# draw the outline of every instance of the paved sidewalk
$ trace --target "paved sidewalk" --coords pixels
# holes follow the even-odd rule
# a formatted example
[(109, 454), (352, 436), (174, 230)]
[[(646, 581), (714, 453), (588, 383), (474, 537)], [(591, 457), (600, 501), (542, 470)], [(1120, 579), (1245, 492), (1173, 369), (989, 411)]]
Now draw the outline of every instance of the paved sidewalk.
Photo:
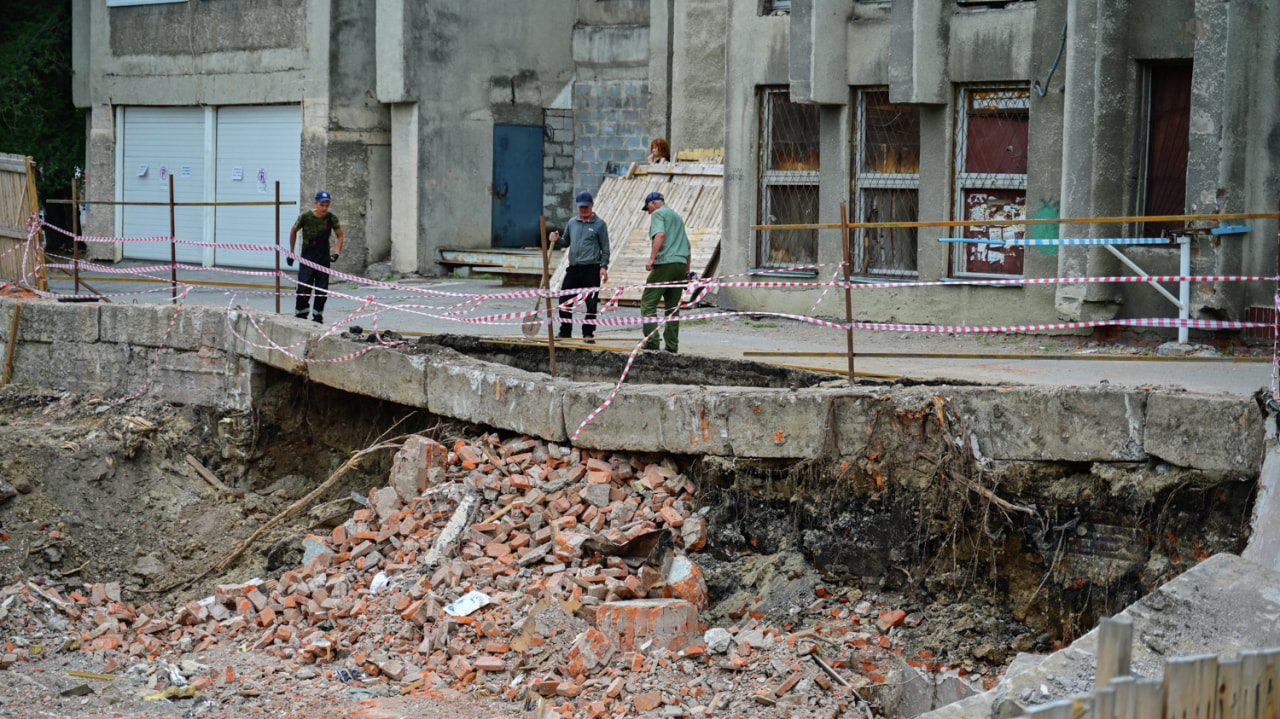
[[(894, 357), (860, 356), (854, 360), (858, 374), (935, 380), (1046, 385), (1087, 385), (1106, 383), (1127, 386), (1181, 387), (1195, 392), (1248, 394), (1271, 384), (1270, 346), (1239, 349), (1253, 357), (1227, 357), (1209, 350), (1208, 356), (1181, 358), (1156, 357), (1153, 347), (1116, 347), (1081, 336), (962, 335), (855, 331), (856, 353), (893, 353)], [(519, 292), (528, 288), (503, 286), (497, 279), (412, 277), (396, 281), (409, 289), (391, 289), (335, 282), (325, 313), (326, 323), (356, 324), (414, 335), (452, 333), (524, 341), (519, 320), (508, 319), (493, 323), (476, 322), (481, 317), (531, 311), (535, 303), (531, 298), (486, 300), (480, 307), (455, 308), (449, 317), (445, 311), (470, 296)], [(745, 359), (804, 367), (846, 371), (846, 335), (838, 330), (769, 316), (757, 315), (685, 321), (681, 329), (681, 353), (718, 358)], [(274, 312), (276, 303), (272, 289), (193, 285), (186, 303), (244, 307), (258, 312)], [(85, 273), (81, 276), (98, 291), (122, 302), (172, 302), (167, 273), (156, 276), (166, 284), (111, 280)], [(599, 328), (595, 349), (630, 352), (641, 340), (639, 327)], [(206, 271), (179, 273), (179, 282), (225, 282), (266, 284), (266, 279)], [(280, 302), (281, 312), (292, 315), (294, 298), (289, 284)], [(71, 279), (50, 279), (51, 290), (71, 294)], [(602, 317), (639, 317), (637, 307), (623, 307)], [(698, 308), (685, 316), (716, 313), (716, 308)], [(370, 296), (376, 303), (359, 312)], [(545, 341), (545, 327), (536, 334)]]

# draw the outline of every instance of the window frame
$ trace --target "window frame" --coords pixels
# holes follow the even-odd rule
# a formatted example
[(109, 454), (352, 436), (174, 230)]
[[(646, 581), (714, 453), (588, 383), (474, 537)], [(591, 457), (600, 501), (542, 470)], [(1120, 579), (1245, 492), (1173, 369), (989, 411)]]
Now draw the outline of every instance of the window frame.
[[(919, 169), (913, 173), (889, 173), (864, 171), (867, 141), (866, 102), (871, 93), (888, 93), (888, 87), (855, 88), (855, 123), (852, 136), (854, 147), (850, 191), (853, 195), (849, 205), (854, 208), (852, 222), (862, 222), (867, 210), (864, 191), (883, 190), (908, 190), (916, 193), (916, 216), (913, 221), (919, 221), (919, 204), (920, 176)], [(866, 229), (858, 228), (855, 232), (854, 248), (851, 254), (854, 265), (849, 270), (857, 276), (877, 280), (911, 280), (919, 277), (919, 253), (918, 232), (915, 240), (916, 270), (861, 269), (865, 266), (864, 252)], [(922, 139), (917, 135), (917, 144)]]
[[(968, 150), (969, 108), (971, 95), (976, 92), (1018, 92), (1024, 94), (1029, 126), (1030, 104), (1030, 87), (1026, 83), (1012, 82), (1008, 83), (989, 83), (958, 86), (956, 94), (953, 164), (951, 178), (953, 189), (953, 219), (963, 221), (969, 219), (966, 210), (966, 193), (973, 190), (1018, 191), (1023, 192), (1022, 219), (1026, 219), (1027, 174), (999, 173), (978, 173), (965, 171)], [(1025, 264), (1020, 274), (967, 271), (968, 248), (963, 243), (955, 243), (950, 261), (951, 276), (956, 278), (1019, 279), (1025, 277)], [(1026, 237), (1026, 226), (1022, 224), (1020, 233), (1016, 229), (1014, 233)], [(1015, 250), (1022, 254), (1025, 262), (1024, 247), (1016, 246)], [(1027, 146), (1032, 142), (1028, 132)]]
[[(771, 187), (812, 187), (820, 189), (821, 170), (770, 170), (770, 157), (773, 150), (771, 124), (774, 103), (770, 100), (773, 96), (784, 95), (790, 103), (790, 92), (788, 86), (759, 86), (757, 94), (760, 111), (758, 173), (758, 186), (757, 211), (759, 224), (770, 224), (764, 220), (771, 215)], [(770, 231), (762, 230), (756, 239), (754, 268), (758, 271), (771, 271), (776, 269), (768, 263), (766, 249), (769, 244)], [(818, 230), (795, 230), (794, 232), (812, 232), (812, 260), (799, 264), (817, 264), (818, 250)], [(816, 276), (816, 270), (800, 270), (793, 273), (804, 276)], [(816, 202), (820, 203), (820, 195)]]

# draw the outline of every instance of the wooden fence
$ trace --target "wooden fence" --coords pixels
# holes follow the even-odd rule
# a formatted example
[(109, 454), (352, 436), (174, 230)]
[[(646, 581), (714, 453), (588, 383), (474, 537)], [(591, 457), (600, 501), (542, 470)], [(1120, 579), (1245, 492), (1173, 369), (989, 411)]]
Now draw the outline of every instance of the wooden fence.
[(1095, 689), (1091, 695), (1050, 702), (1029, 710), (1026, 716), (1036, 719), (1274, 719), (1280, 715), (1280, 649), (1241, 652), (1237, 659), (1222, 659), (1215, 655), (1198, 655), (1167, 660), (1162, 679), (1140, 679), (1128, 675), (1133, 633), (1131, 624), (1127, 620), (1104, 619), (1100, 629)]
[[(22, 279), (25, 274), (42, 267), (38, 246), (26, 246), (28, 221), (32, 213), (38, 212), (33, 161), (29, 157), (0, 153), (0, 282), (12, 281)], [(42, 272), (38, 280), (42, 289), (45, 285)]]

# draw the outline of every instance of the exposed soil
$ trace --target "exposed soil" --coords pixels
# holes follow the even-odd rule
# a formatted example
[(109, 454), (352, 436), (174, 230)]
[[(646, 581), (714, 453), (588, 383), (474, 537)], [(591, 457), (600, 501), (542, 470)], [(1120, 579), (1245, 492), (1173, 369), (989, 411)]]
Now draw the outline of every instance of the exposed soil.
[[(704, 619), (712, 626), (731, 625), (746, 614), (788, 628), (809, 626), (818, 616), (814, 598), (837, 598), (845, 617), (873, 624), (877, 605), (903, 609), (908, 620), (893, 631), (904, 652), (991, 677), (1020, 651), (1050, 651), (1212, 553), (1244, 548), (1254, 483), (1213, 478), (1162, 464), (986, 464), (963, 452), (933, 457), (919, 436), (964, 436), (941, 405), (936, 419), (908, 418), (915, 424), (881, 427), (887, 459), (849, 463), (833, 451), (799, 464), (671, 457), (696, 486), (709, 527), (708, 545), (699, 559), (713, 601)], [(327, 518), (305, 513), (276, 527), (227, 572), (187, 587), (181, 581), (198, 575), (279, 512), (329, 477), (347, 458), (385, 434), (425, 433), (445, 442), (483, 432), (393, 404), (347, 395), (278, 374), (253, 413), (232, 413), (137, 402), (114, 404), (92, 397), (0, 389), (0, 531), (0, 585), (41, 577), (65, 586), (118, 581), (124, 601), (166, 609), (210, 594), (212, 585), (271, 578), (300, 564), (303, 537)], [(375, 456), (316, 501), (340, 522), (358, 505), (343, 499), (386, 485), (391, 456)], [(763, 386), (808, 386), (830, 380), (822, 374), (789, 370), (770, 373), (715, 360), (725, 382)], [(437, 339), (438, 344), (519, 366), (522, 352), (487, 343)], [(696, 358), (666, 358), (661, 367), (662, 381), (676, 381), (686, 364), (691, 378), (707, 376)], [(616, 378), (621, 367), (593, 367), (566, 355), (577, 379)], [(194, 471), (188, 455), (228, 486), (218, 490)], [(50, 665), (94, 668), (74, 651)], [(260, 662), (261, 684), (271, 686), (270, 662)], [(625, 356), (591, 355), (594, 363), (625, 361)], [(653, 372), (640, 357), (632, 372)]]

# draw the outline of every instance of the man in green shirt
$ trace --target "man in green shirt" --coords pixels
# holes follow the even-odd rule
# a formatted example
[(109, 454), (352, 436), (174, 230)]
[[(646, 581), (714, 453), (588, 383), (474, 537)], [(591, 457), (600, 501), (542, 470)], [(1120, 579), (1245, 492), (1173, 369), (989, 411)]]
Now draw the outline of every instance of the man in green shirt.
[[(652, 191), (645, 199), (644, 210), (651, 215), (650, 237), (651, 241), (651, 253), (645, 267), (649, 272), (645, 284), (684, 282), (689, 271), (690, 261), (690, 245), (682, 218), (673, 210), (666, 206), (663, 195)], [(682, 287), (676, 284), (659, 287), (649, 287), (642, 293), (640, 306), (642, 318), (655, 317), (660, 299), (664, 307), (665, 317), (669, 318), (664, 327), (663, 336), (666, 352), (678, 353), (679, 323), (673, 319), (678, 313)], [(658, 350), (657, 323), (646, 322), (643, 326), (645, 337), (644, 350)]]
[[(297, 289), (295, 317), (306, 318), (313, 290), (315, 295), (313, 321), (323, 323), (323, 311), (326, 303), (330, 264), (338, 260), (343, 247), (344, 237), (342, 228), (337, 216), (330, 212), (331, 197), (329, 192), (322, 190), (315, 195), (315, 209), (301, 213), (290, 231), (290, 252), (294, 252), (299, 231), (302, 235), (302, 259), (306, 261), (300, 265), (297, 280)], [(336, 235), (336, 243), (331, 254), (330, 235)], [(286, 257), (287, 264), (293, 266), (293, 257)]]

